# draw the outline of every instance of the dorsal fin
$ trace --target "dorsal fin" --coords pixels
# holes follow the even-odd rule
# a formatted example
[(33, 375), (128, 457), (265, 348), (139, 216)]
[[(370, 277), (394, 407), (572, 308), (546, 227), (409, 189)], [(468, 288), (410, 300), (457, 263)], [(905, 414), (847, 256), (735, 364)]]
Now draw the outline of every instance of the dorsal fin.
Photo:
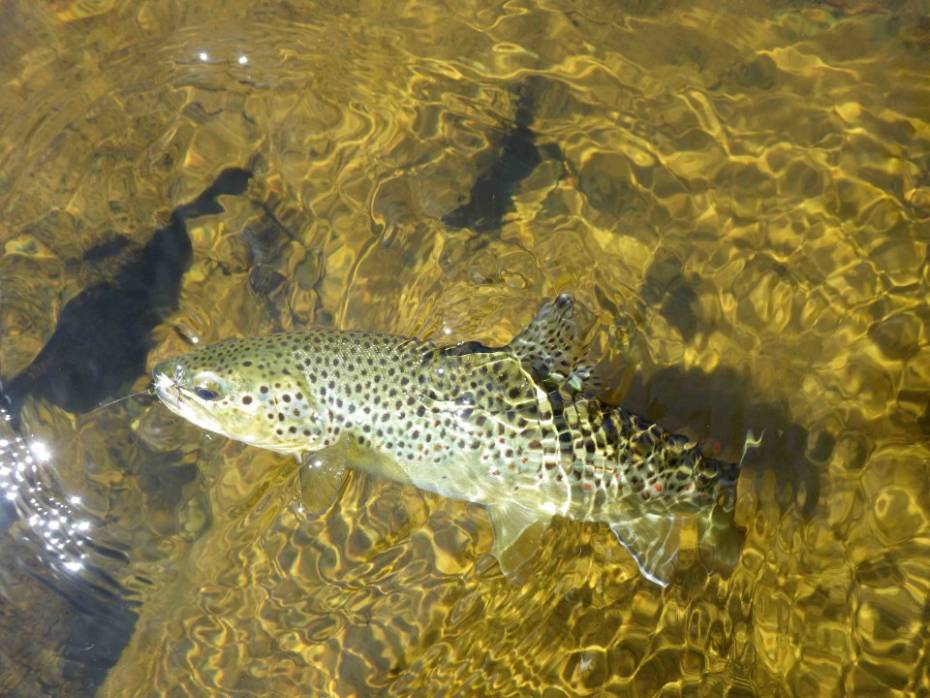
[(584, 361), (588, 346), (585, 335), (590, 326), (584, 331), (579, 330), (575, 315), (574, 300), (569, 294), (563, 293), (541, 307), (532, 322), (510, 342), (507, 348), (523, 362), (536, 376), (561, 384), (566, 384), (577, 392), (590, 376), (590, 367)]

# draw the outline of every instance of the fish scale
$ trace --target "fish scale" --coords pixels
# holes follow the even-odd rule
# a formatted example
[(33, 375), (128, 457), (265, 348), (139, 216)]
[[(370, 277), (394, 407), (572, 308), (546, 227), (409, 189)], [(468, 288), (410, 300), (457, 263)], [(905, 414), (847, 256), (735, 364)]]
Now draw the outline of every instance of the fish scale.
[(450, 497), (479, 503), (488, 508), (495, 535), (495, 553), (508, 570), (528, 557), (518, 544), (528, 530), (539, 531), (555, 513), (574, 519), (607, 522), (649, 579), (663, 583), (673, 570), (676, 550), (673, 532), (683, 516), (718, 505), (732, 508), (738, 467), (704, 457), (696, 444), (620, 407), (607, 406), (580, 390), (590, 374), (580, 358), (583, 354), (570, 298), (564, 295), (542, 307), (531, 325), (506, 347), (492, 348), (473, 341), (451, 346), (397, 336), (321, 329), (221, 342), (163, 362), (154, 369), (156, 392), (170, 409), (202, 427), (252, 445), (294, 455), (313, 465), (313, 496), (337, 490), (346, 465)]

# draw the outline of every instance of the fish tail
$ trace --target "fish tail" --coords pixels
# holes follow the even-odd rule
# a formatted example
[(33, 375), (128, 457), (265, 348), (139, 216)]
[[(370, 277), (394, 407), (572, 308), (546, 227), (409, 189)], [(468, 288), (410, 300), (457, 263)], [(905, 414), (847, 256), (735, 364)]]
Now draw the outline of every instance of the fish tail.
[(732, 509), (735, 504), (738, 480), (741, 470), (740, 464), (707, 458), (705, 462), (714, 476), (713, 492), (717, 503), (727, 510)]
[(764, 431), (757, 437), (750, 431), (748, 431), (741, 456), (738, 462), (732, 463), (709, 458), (705, 459), (714, 478), (714, 492), (717, 503), (721, 505), (727, 510), (731, 510), (735, 505), (737, 486), (743, 463), (749, 450), (761, 447)]

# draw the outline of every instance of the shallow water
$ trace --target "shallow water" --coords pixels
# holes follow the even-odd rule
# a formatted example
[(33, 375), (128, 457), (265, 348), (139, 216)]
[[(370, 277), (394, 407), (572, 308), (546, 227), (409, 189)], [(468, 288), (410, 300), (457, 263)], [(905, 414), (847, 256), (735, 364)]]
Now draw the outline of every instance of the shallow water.
[[(0, 578), (0, 694), (31, 695), (769, 695), (904, 694), (930, 691), (930, 480), (930, 306), (930, 28), (927, 2), (719, 3), (516, 1), (506, 3), (61, 1), (50, 3), (9, 2), (0, 7), (0, 242), (0, 374), (17, 398), (28, 465), (6, 424), (1, 484), (13, 503), (2, 511), (4, 569)], [(490, 555), (491, 535), (482, 509), (358, 475), (327, 515), (309, 518), (299, 506), (296, 466), (285, 459), (205, 435), (145, 399), (133, 398), (90, 412), (93, 405), (146, 387), (145, 367), (201, 341), (321, 324), (503, 344), (529, 319), (539, 302), (570, 290), (600, 321), (595, 351), (611, 398), (736, 460), (750, 429), (764, 442), (747, 456), (737, 511), (746, 532), (720, 542), (734, 569), (708, 573), (697, 563), (665, 591), (644, 580), (605, 527), (557, 521), (530, 567), (508, 581)], [(155, 230), (173, 230), (169, 216), (232, 166), (254, 173), (245, 193), (216, 196), (223, 209), (186, 220), (193, 255), (186, 273), (159, 249), (158, 291), (121, 306), (136, 269), (150, 270)], [(69, 298), (85, 298), (82, 320), (56, 355), (37, 362)]]

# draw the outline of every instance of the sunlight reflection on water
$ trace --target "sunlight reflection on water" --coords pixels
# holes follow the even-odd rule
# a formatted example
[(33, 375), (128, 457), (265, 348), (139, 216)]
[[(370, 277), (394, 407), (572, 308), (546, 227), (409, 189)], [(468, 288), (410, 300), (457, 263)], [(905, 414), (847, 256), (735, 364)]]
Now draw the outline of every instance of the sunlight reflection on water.
[[(51, 489), (41, 471), (53, 472), (55, 467), (54, 454), (45, 442), (37, 439), (26, 440), (7, 427), (4, 438), (0, 438), (0, 487), (6, 499), (15, 504), (23, 520), (28, 523), (31, 533), (38, 537), (44, 549), (48, 563), (68, 572), (78, 572), (84, 569), (87, 554), (84, 549), (93, 524), (80, 512), (81, 498), (78, 494), (60, 496)], [(11, 420), (10, 415), (0, 407), (0, 418), (8, 424)]]

